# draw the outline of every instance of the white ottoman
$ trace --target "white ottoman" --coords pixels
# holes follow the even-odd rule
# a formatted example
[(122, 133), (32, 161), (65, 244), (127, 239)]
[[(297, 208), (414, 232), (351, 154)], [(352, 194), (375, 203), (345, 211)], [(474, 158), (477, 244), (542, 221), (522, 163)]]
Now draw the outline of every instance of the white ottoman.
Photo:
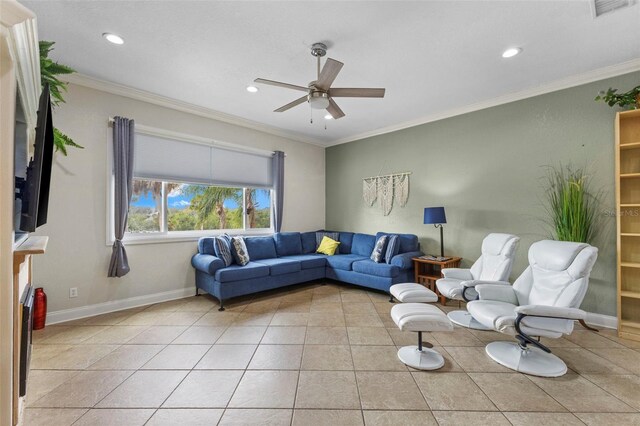
[(418, 346), (408, 346), (401, 348), (398, 352), (398, 358), (407, 365), (416, 369), (425, 370), (433, 370), (441, 368), (444, 364), (444, 358), (437, 351), (427, 348), (423, 348), (422, 337), (422, 332), (437, 331), (453, 331), (453, 325), (446, 315), (436, 307), (432, 305), (427, 305), (420, 303), (406, 303), (395, 305), (391, 310), (391, 317), (399, 328), (404, 331), (406, 330), (418, 333)]
[(400, 302), (405, 303), (433, 303), (439, 301), (436, 293), (417, 283), (401, 283), (390, 286), (390, 293), (392, 297), (390, 301), (392, 302), (394, 297)]

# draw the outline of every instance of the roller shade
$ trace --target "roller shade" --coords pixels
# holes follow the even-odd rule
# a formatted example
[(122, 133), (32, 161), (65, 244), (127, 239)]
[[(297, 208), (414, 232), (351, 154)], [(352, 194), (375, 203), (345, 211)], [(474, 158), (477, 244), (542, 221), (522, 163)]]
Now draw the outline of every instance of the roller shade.
[(134, 177), (175, 182), (195, 183), (226, 186), (272, 188), (273, 184), (272, 167), (272, 156), (243, 151), (225, 146), (219, 146), (183, 141), (145, 134), (137, 134), (136, 139), (134, 159)]

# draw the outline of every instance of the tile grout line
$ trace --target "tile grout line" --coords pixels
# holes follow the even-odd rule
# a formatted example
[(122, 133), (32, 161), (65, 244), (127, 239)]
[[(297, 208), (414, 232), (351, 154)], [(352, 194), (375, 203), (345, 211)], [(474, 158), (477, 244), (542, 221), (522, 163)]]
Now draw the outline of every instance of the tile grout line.
[(358, 401), (360, 406), (360, 415), (364, 425), (365, 423), (364, 414), (362, 400), (359, 386), (358, 377), (355, 369), (356, 369), (355, 361), (353, 355), (352, 346), (348, 331), (346, 319), (346, 315), (344, 311), (344, 305), (342, 301), (342, 295), (340, 292), (340, 300), (342, 313), (345, 323), (345, 327), (347, 334), (347, 340), (349, 348), (349, 353), (350, 353), (353, 370), (354, 380), (355, 378), (356, 389), (358, 397)]
[[(153, 417), (162, 407), (162, 406), (171, 395), (173, 395), (176, 389), (181, 386), (182, 382), (196, 369), (195, 367), (201, 362), (203, 357), (216, 345), (221, 337), (230, 327), (234, 326), (234, 320), (232, 322), (222, 327), (222, 331), (210, 347), (190, 369), (188, 369), (186, 374), (179, 384), (175, 386), (159, 407), (155, 408), (149, 417), (145, 422), (149, 422)], [(260, 338), (260, 342), (256, 345), (256, 349), (253, 353), (246, 367), (242, 370), (242, 374), (227, 403), (225, 408), (222, 409), (219, 422), (220, 422), (229, 408), (229, 403), (237, 391), (237, 389), (249, 368), (248, 367), (255, 357), (258, 347), (261, 345), (267, 330), (269, 329), (270, 325), (265, 326), (265, 331)], [(116, 347), (111, 351), (81, 370), (55, 369), (40, 369), (40, 371), (76, 371), (78, 374), (84, 371), (111, 371), (109, 370), (88, 370), (88, 368), (114, 352), (125, 345), (129, 346), (129, 341), (135, 339), (137, 336), (132, 336), (127, 342), (115, 344), (112, 344)], [(298, 380), (296, 386), (296, 393), (294, 399), (294, 405), (291, 413), (290, 424), (293, 424), (293, 416), (295, 412), (295, 406), (298, 396), (300, 379), (300, 375), (302, 372), (302, 362), (306, 348), (306, 339), (308, 335), (309, 325), (307, 321), (305, 328), (302, 354), (298, 370)], [(111, 391), (108, 393), (93, 406), (88, 408), (84, 407), (80, 409), (85, 411), (79, 418), (74, 421), (74, 423), (78, 422), (87, 415), (88, 411), (94, 410), (112, 409), (108, 407), (104, 408), (96, 408), (96, 406), (111, 394), (125, 382), (130, 379), (132, 375), (141, 370), (139, 367), (130, 374), (119, 384)], [(612, 397), (617, 401), (634, 410), (633, 413), (637, 413), (639, 411), (637, 408), (629, 406), (630, 405), (621, 400), (598, 384), (582, 374), (576, 371), (570, 370), (570, 372), (575, 374), (579, 377), (583, 377), (588, 382)], [(195, 323), (207, 314), (213, 310), (213, 307), (207, 311), (201, 311), (201, 314), (191, 325), (187, 325), (185, 329), (168, 343), (163, 346), (159, 353), (165, 350), (170, 346), (178, 345), (175, 341), (186, 332), (193, 327), (196, 327)], [(90, 345), (85, 341), (89, 340), (102, 333), (112, 329), (122, 322), (126, 321), (128, 318), (123, 318), (118, 323), (106, 325), (106, 328), (93, 335), (87, 337), (76, 343), (70, 343), (71, 346), (78, 347), (85, 345)], [(353, 364), (353, 373), (356, 379), (356, 387), (360, 404), (361, 419), (364, 421), (364, 411), (368, 411), (362, 408), (362, 401), (355, 368), (354, 356), (351, 343), (348, 339), (348, 333), (347, 338), (351, 357), (351, 361)], [(581, 419), (577, 417), (576, 413), (571, 411), (563, 404), (530, 378), (530, 377), (526, 375), (530, 382), (531, 382), (539, 388), (542, 392), (553, 400), (557, 402), (559, 406), (566, 410), (567, 413), (570, 413), (573, 418), (582, 423)], [(512, 411), (502, 411), (498, 409), (493, 402), (471, 377), (468, 371), (462, 369), (465, 374), (475, 383), (488, 400), (492, 402), (499, 413), (509, 422), (508, 418), (504, 414)], [(608, 360), (594, 352), (593, 351), (594, 348), (589, 348), (573, 343), (576, 345), (575, 349), (581, 349), (608, 362)], [(420, 391), (431, 413), (433, 413), (433, 411), (426, 400), (425, 396), (420, 388), (417, 384), (414, 374), (418, 374), (409, 369), (408, 371), (414, 380), (414, 382)], [(624, 376), (628, 375), (632, 377), (638, 377), (638, 375), (628, 371), (620, 366), (622, 370), (627, 372), (627, 374), (604, 374), (604, 376)], [(74, 324), (73, 328), (80, 328), (92, 326), (98, 326), (101, 324)], [(45, 394), (41, 398), (47, 395), (65, 383), (73, 379), (74, 375), (67, 380)], [(250, 301), (245, 304), (238, 307), (241, 308), (236, 312), (240, 313), (244, 311), (250, 303)], [(345, 329), (346, 327), (346, 313), (344, 309), (344, 305), (341, 297), (342, 312), (345, 323)], [(64, 345), (64, 343), (49, 343), (49, 344), (40, 342), (39, 345), (46, 347), (47, 346), (52, 346), (57, 344)], [(390, 330), (383, 320), (383, 327), (386, 331), (389, 336), (390, 334)], [(154, 326), (153, 324), (148, 324), (139, 334)], [(296, 302), (305, 302), (301, 299), (299, 300), (295, 298), (291, 300), (293, 306)], [(377, 315), (382, 321), (384, 314), (376, 310)], [(377, 302), (372, 299), (370, 293), (369, 295), (370, 303), (374, 304), (374, 309)], [(487, 346), (485, 341), (474, 335), (481, 343), (482, 345)], [(281, 307), (284, 302), (280, 297), (277, 307)], [(634, 352), (634, 348), (630, 348), (622, 345), (624, 349), (628, 349)], [(610, 341), (619, 344), (606, 336), (602, 336)], [(377, 370), (367, 370), (370, 371), (388, 371), (385, 369), (379, 369)], [(100, 343), (95, 346), (104, 345), (111, 345), (107, 343)], [(141, 312), (132, 312), (130, 317)], [(147, 363), (149, 362), (159, 354), (155, 354)], [(393, 341), (393, 345), (397, 350), (397, 344)], [(512, 372), (506, 372), (502, 374), (515, 374)], [(448, 353), (445, 347), (442, 347), (445, 352)], [(445, 413), (453, 410), (444, 410)], [(404, 411), (416, 411), (414, 410), (401, 410)], [(343, 292), (339, 291), (340, 297)], [(26, 407), (29, 408), (40, 408), (38, 407)], [(275, 345), (279, 345), (279, 343), (272, 343)], [(479, 346), (473, 345), (470, 347), (477, 347)], [(114, 371), (124, 371), (115, 369)], [(138, 407), (128, 407), (133, 409)], [(539, 413), (545, 413), (547, 412), (541, 411)], [(435, 342), (439, 343), (434, 337)], [(240, 327), (244, 325), (235, 325)], [(47, 407), (42, 407), (43, 409), (47, 409)], [(465, 412), (468, 410), (459, 410)], [(613, 363), (618, 366), (620, 364)], [(595, 373), (593, 374), (597, 375), (600, 373)], [(174, 313), (179, 311), (173, 311)], [(452, 411), (458, 411), (457, 409)], [(535, 413), (534, 411), (529, 413)], [(53, 336), (49, 338), (54, 338)], [(391, 340), (393, 340), (390, 335)], [(327, 408), (326, 410), (331, 410)], [(311, 298), (312, 302), (313, 298)], [(250, 324), (246, 326), (252, 325)], [(72, 349), (70, 348), (66, 350)], [(55, 356), (61, 355), (59, 354)]]

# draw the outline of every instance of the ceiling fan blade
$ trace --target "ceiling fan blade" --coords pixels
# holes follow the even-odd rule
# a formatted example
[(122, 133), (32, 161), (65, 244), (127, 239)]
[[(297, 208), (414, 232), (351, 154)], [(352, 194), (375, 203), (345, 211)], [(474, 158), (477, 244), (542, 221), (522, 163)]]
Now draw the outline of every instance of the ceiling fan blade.
[(332, 99), (329, 99), (329, 105), (326, 109), (333, 118), (334, 119), (338, 119), (345, 116), (345, 114)]
[(355, 97), (378, 98), (383, 98), (385, 94), (385, 88), (333, 88), (329, 91), (331, 97)]
[(307, 97), (306, 95), (293, 101), (273, 111), (276, 112), (283, 112), (298, 105), (307, 101)]
[(323, 67), (317, 80), (315, 84), (316, 88), (323, 90), (328, 90), (340, 71), (344, 64), (340, 62), (330, 58), (328, 58)]
[(275, 86), (297, 90), (308, 92), (309, 88), (305, 87), (276, 81), (259, 78), (258, 78), (254, 80), (254, 82), (259, 83)]

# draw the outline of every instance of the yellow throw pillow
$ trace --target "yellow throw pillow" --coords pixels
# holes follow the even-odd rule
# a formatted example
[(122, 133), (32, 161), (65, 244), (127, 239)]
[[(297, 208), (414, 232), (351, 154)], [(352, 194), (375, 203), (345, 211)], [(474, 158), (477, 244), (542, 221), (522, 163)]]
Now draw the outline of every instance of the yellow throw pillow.
[(324, 236), (316, 252), (317, 253), (325, 254), (330, 256), (334, 255), (340, 243), (326, 236)]

